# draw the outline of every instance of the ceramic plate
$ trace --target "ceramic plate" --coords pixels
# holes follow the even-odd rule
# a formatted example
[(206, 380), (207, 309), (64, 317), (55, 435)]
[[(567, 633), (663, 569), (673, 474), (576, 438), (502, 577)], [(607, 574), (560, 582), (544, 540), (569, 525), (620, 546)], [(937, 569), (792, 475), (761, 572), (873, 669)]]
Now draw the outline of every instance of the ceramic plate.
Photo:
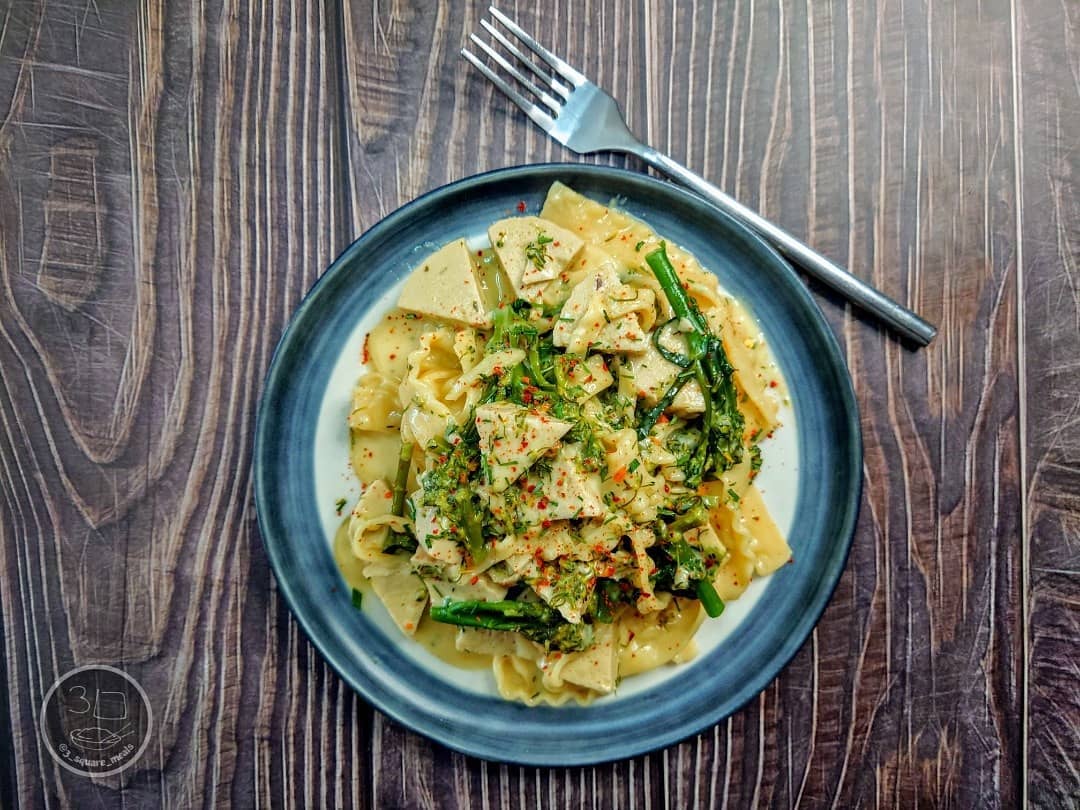
[[(412, 729), (457, 750), (489, 759), (536, 765), (580, 765), (628, 757), (682, 740), (728, 716), (769, 684), (805, 641), (833, 592), (847, 558), (860, 500), (862, 451), (857, 410), (849, 376), (832, 333), (801, 282), (786, 263), (752, 233), (689, 192), (644, 175), (597, 166), (558, 164), (505, 169), (462, 180), (434, 191), (401, 208), (367, 231), (327, 270), (301, 304), (276, 349), (260, 403), (254, 459), (255, 490), (261, 533), (281, 591), (308, 637), (345, 681), (381, 711)], [(717, 620), (708, 620), (698, 636), (700, 653), (693, 661), (625, 679), (615, 694), (587, 706), (527, 707), (499, 699), (490, 672), (453, 669), (398, 632), (374, 596), (357, 611), (332, 557), (332, 539), (341, 520), (335, 504), (344, 497), (351, 508), (359, 489), (349, 470), (347, 416), (365, 334), (394, 301), (402, 279), (432, 250), (459, 236), (480, 244), (488, 224), (522, 209), (536, 214), (555, 179), (604, 204), (613, 200), (669, 240), (691, 251), (756, 316), (788, 384), (790, 403), (781, 432), (764, 446), (765, 466), (758, 483), (780, 528), (787, 531), (795, 562), (755, 584)]]

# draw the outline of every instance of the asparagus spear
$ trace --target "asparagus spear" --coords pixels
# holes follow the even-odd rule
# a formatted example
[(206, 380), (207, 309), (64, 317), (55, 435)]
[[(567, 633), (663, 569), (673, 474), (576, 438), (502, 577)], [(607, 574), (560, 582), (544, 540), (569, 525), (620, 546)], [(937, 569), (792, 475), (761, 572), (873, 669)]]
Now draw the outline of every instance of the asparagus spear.
[(689, 378), (697, 381), (704, 397), (706, 409), (703, 418), (703, 437), (687, 463), (686, 472), (688, 486), (697, 487), (708, 473), (718, 474), (736, 464), (741, 458), (744, 419), (738, 407), (736, 391), (732, 378), (733, 371), (719, 338), (712, 334), (705, 318), (684, 288), (666, 253), (666, 246), (662, 241), (660, 247), (645, 257), (677, 317), (691, 327), (685, 336), (688, 351), (681, 371), (658, 405), (644, 413), (638, 427), (639, 438), (647, 437), (658, 418)]
[(556, 610), (541, 602), (525, 602), (510, 600), (491, 602), (479, 600), (448, 600), (441, 605), (431, 605), (430, 614), (433, 620), (459, 626), (493, 630), (518, 632), (530, 639), (551, 648), (566, 651), (586, 649), (592, 642), (592, 628), (588, 625), (567, 623)]
[[(413, 447), (412, 443), (403, 442), (399, 451), (398, 463), (392, 493), (393, 497), (391, 509), (391, 513), (396, 516), (404, 516), (405, 511), (407, 483), (410, 470)], [(405, 532), (389, 531), (383, 545), (383, 551), (388, 553), (400, 550), (413, 551), (417, 545), (416, 540)]]

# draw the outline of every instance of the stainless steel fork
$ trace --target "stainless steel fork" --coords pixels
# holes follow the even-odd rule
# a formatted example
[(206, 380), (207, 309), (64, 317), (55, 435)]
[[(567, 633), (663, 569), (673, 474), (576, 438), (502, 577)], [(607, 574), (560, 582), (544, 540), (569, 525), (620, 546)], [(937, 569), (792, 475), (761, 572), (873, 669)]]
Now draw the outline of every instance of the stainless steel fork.
[(637, 139), (630, 131), (614, 99), (562, 59), (546, 49), (494, 6), (488, 8), (493, 18), (540, 61), (524, 54), (518, 45), (485, 19), (480, 22), (502, 52), (472, 33), (469, 39), (517, 84), (517, 88), (466, 48), (460, 54), (478, 69), (556, 141), (578, 153), (609, 151), (633, 154), (651, 166), (684, 185), (755, 231), (791, 262), (917, 344), (926, 346), (936, 334), (936, 327), (823, 256), (671, 158)]

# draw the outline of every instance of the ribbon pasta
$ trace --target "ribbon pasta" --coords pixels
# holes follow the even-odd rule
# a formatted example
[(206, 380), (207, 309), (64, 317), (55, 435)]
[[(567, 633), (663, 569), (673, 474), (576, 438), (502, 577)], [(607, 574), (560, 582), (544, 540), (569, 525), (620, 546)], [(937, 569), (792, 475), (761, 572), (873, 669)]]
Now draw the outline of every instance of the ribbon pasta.
[[(387, 314), (365, 342), (366, 372), (356, 384), (348, 425), (352, 432), (354, 468), (365, 489), (348, 520), (349, 552), (401, 631), (451, 634), (455, 650), (488, 660), (500, 695), (529, 705), (586, 702), (615, 691), (621, 678), (694, 658), (694, 635), (704, 620), (743, 592), (754, 577), (766, 576), (790, 560), (790, 548), (772, 521), (756, 484), (762, 443), (778, 425), (784, 384), (755, 321), (688, 252), (664, 243), (644, 223), (555, 183), (539, 217), (514, 217), (491, 225), (491, 248), (477, 254), (460, 239), (431, 254), (406, 282), (398, 307)], [(653, 265), (658, 252), (669, 262), (682, 290), (675, 292)], [(715, 363), (706, 368), (702, 346)]]

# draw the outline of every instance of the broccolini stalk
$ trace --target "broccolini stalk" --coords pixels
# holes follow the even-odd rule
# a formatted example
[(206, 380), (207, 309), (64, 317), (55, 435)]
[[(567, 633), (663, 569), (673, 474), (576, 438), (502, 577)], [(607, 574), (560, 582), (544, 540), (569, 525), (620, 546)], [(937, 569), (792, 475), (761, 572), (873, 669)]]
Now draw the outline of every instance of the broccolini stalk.
[(391, 510), (393, 515), (398, 516), (404, 515), (408, 477), (411, 467), (411, 462), (414, 445), (409, 442), (402, 442), (399, 452), (398, 464), (392, 493), (393, 497)]
[(438, 515), (448, 524), (451, 535), (466, 546), (475, 561), (482, 561), (487, 553), (480, 516), (474, 503), (475, 492), (468, 484), (469, 476), (474, 474), (480, 462), (480, 453), (477, 445), (478, 437), (474, 421), (470, 419), (465, 430), (459, 434), (460, 440), (453, 444), (443, 438), (437, 440), (438, 449), (444, 454), (439, 456), (439, 464), (422, 475), (420, 482), (424, 492), (421, 501), (422, 505), (433, 507)]
[[(391, 511), (393, 515), (401, 517), (405, 515), (406, 495), (408, 476), (410, 471), (412, 454), (414, 444), (407, 442), (403, 442), (399, 451), (398, 463), (392, 493), (393, 497)], [(416, 540), (407, 533), (390, 530), (383, 544), (383, 552), (390, 552), (401, 550), (414, 550), (417, 545)]]
[(567, 651), (579, 650), (588, 647), (592, 640), (591, 626), (585, 625), (573, 625), (565, 621), (557, 611), (542, 602), (525, 602), (510, 600), (491, 602), (479, 600), (448, 600), (441, 605), (431, 605), (430, 614), (433, 620), (454, 625), (492, 630), (518, 632), (530, 639), (551, 648)]
[(719, 338), (712, 334), (705, 318), (684, 288), (666, 253), (666, 246), (662, 241), (660, 247), (645, 257), (667, 298), (677, 318), (689, 325), (690, 331), (685, 336), (688, 352), (685, 365), (658, 404), (643, 415), (638, 427), (638, 437), (647, 437), (656, 421), (678, 392), (691, 378), (697, 381), (704, 397), (706, 410), (703, 419), (703, 437), (688, 461), (685, 469), (687, 486), (697, 487), (708, 473), (715, 475), (738, 463), (743, 453), (742, 438), (744, 420), (738, 406), (736, 393), (732, 377), (733, 371)]
[(697, 580), (696, 589), (697, 596), (707, 614), (711, 618), (715, 618), (721, 615), (725, 607), (724, 603), (716, 591), (711, 581), (707, 579)]

